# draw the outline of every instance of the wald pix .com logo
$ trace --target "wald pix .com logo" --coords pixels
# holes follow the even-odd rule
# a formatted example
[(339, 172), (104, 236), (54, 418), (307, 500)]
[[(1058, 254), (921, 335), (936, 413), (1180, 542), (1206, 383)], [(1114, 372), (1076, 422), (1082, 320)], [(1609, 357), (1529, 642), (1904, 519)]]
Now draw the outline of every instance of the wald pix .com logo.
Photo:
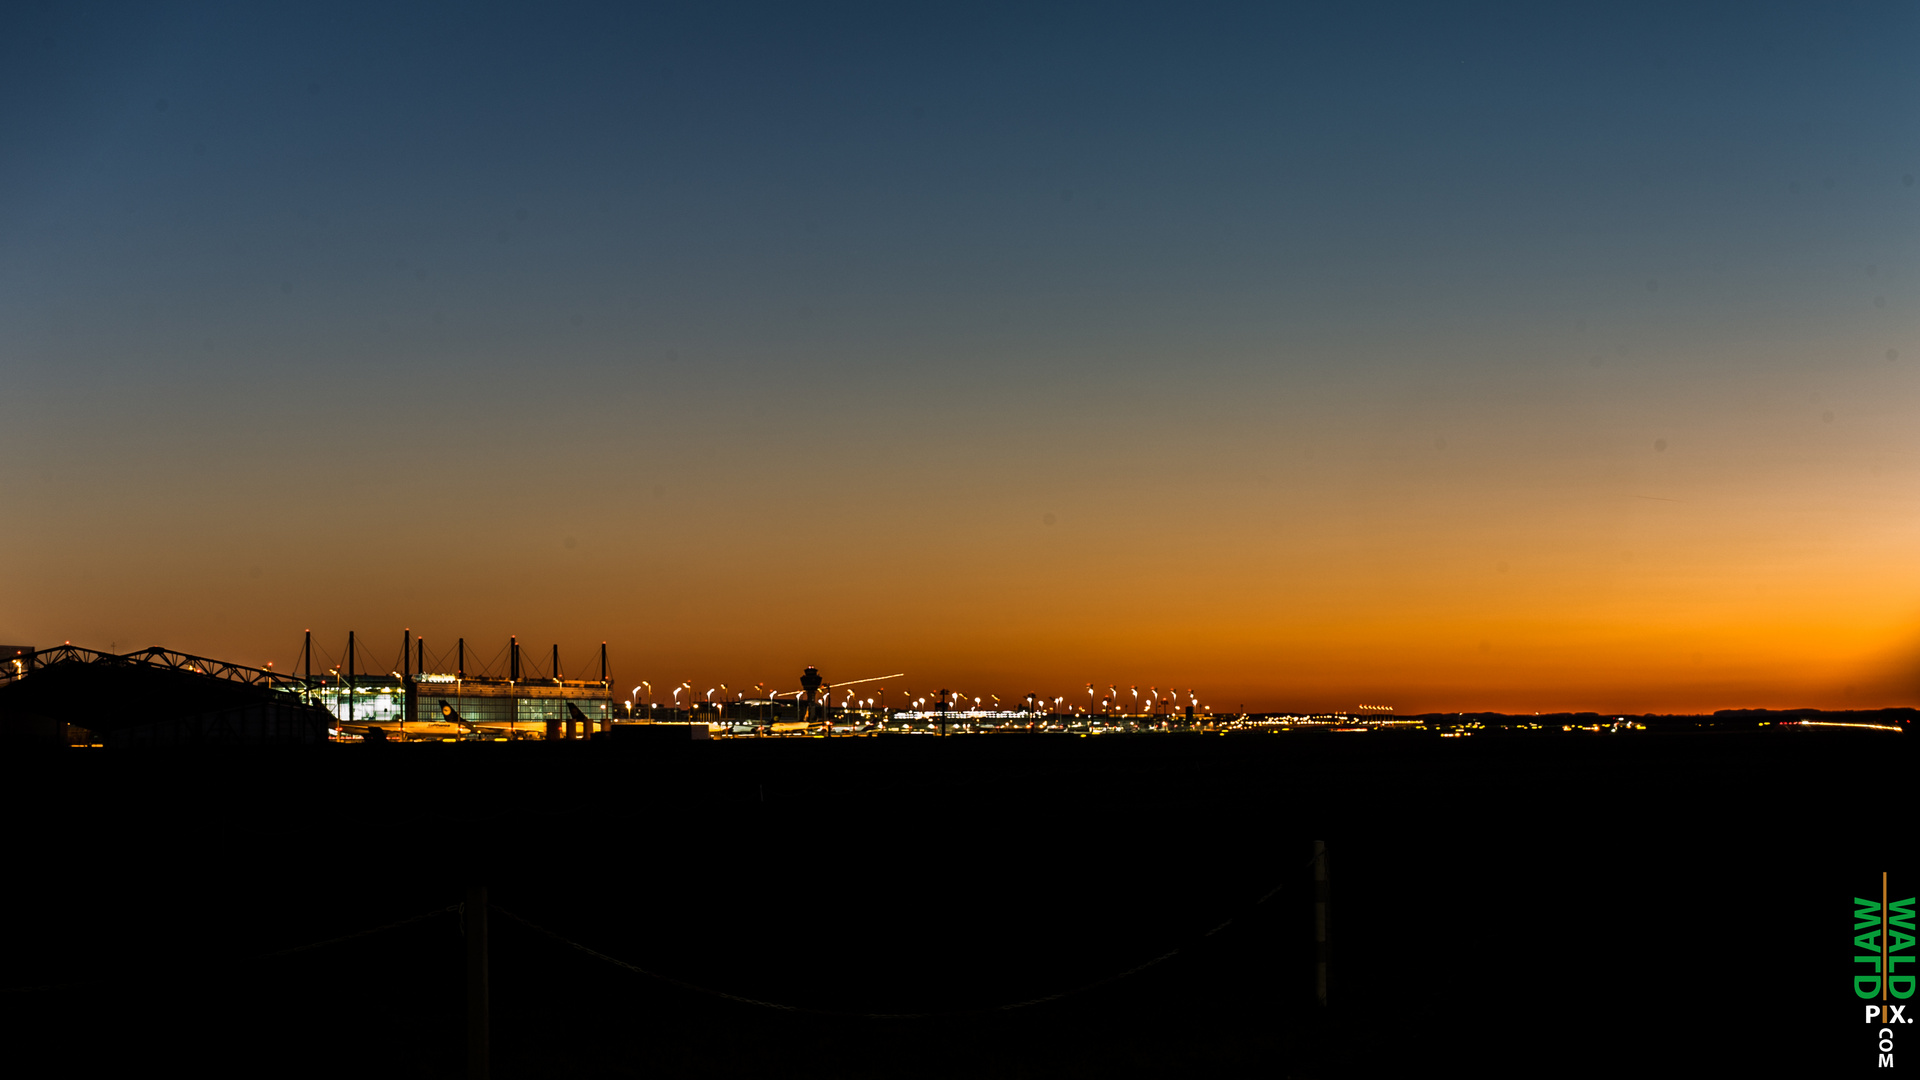
[(1894, 1067), (1894, 1025), (1912, 1022), (1904, 1014), (1908, 1005), (1896, 1003), (1913, 997), (1916, 975), (1897, 973), (1898, 964), (1914, 962), (1911, 952), (1915, 939), (1915, 897), (1894, 901), (1888, 899), (1886, 873), (1882, 874), (1880, 900), (1855, 897), (1855, 963), (1872, 965), (1872, 974), (1855, 974), (1853, 981), (1855, 996), (1873, 1003), (1865, 1005), (1865, 1023), (1877, 1026), (1876, 1043), (1879, 1067)]

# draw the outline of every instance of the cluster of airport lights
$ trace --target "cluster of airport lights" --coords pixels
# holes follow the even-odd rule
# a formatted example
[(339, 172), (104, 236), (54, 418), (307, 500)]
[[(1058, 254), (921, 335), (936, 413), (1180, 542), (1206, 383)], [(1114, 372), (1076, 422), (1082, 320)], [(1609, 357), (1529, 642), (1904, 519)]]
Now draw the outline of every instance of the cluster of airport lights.
[[(1087, 684), (1090, 702), (1084, 708), (1068, 702), (1065, 696), (1026, 695), (1027, 709), (1001, 710), (1001, 698), (995, 694), (970, 696), (960, 691), (945, 691), (960, 713), (969, 716), (1001, 716), (1012, 718), (1033, 715), (1049, 705), (1055, 713), (1112, 716), (1122, 700), (1116, 684), (1109, 686), (1107, 695), (1094, 702), (1094, 684)], [(688, 694), (687, 707), (715, 706), (714, 694), (723, 694), (718, 705), (775, 702), (784, 694), (797, 699), (799, 691), (768, 691), (764, 682), (753, 684), (749, 689), (760, 691), (762, 696), (749, 698), (746, 690), (734, 690), (722, 681), (698, 697)], [(1118, 716), (1143, 718), (1170, 715), (1181, 706), (1179, 691), (1170, 690), (1163, 696), (1156, 687), (1147, 687), (1147, 697), (1142, 699), (1140, 688), (1130, 687), (1134, 708), (1129, 712), (1118, 712)], [(867, 711), (885, 710), (884, 697), (861, 697), (849, 690), (836, 707), (832, 699), (834, 687), (827, 686), (826, 707)], [(650, 681), (642, 680), (629, 692), (628, 713), (634, 716), (644, 709), (650, 712), (654, 702), (654, 688)], [(909, 700), (900, 713), (925, 713), (928, 717), (940, 714), (927, 708), (931, 698), (925, 695), (914, 697), (908, 690)], [(692, 681), (684, 680), (671, 690), (671, 707), (677, 711), (682, 705), (680, 694), (695, 689)], [(1195, 691), (1188, 690), (1185, 704), (1202, 713), (1209, 707), (1200, 702)]]
[[(1163, 695), (1156, 686), (1147, 687), (1145, 698), (1137, 685), (1129, 686), (1132, 710), (1121, 711), (1125, 701), (1116, 684), (1109, 684), (1106, 695), (1095, 698), (1098, 692), (1094, 684), (1087, 683), (1088, 704), (1078, 707), (1063, 696), (1026, 695), (1026, 710), (1001, 710), (999, 695), (971, 696), (956, 690), (943, 691), (960, 711), (971, 715), (1004, 711), (1009, 717), (1037, 714), (1042, 706), (1050, 706), (1055, 714), (1141, 718), (1170, 716), (1183, 705), (1206, 713), (1211, 707), (1200, 702), (1196, 690), (1187, 690), (1184, 704), (1179, 691), (1171, 689)], [(746, 690), (734, 690), (722, 681), (696, 698), (694, 683), (684, 679), (670, 691), (673, 710), (682, 708), (681, 694), (687, 693), (686, 707), (715, 706), (714, 695), (722, 694), (719, 704), (740, 704), (752, 700), (772, 702), (784, 695), (797, 699), (799, 691), (769, 691), (764, 681), (750, 686), (764, 696), (749, 700)], [(643, 680), (629, 691), (628, 715), (638, 714), (643, 706), (650, 714), (656, 690), (650, 681)], [(878, 697), (861, 697), (849, 690), (836, 707), (866, 711), (885, 710), (884, 694)], [(421, 673), (413, 677), (420, 682), (460, 682), (458, 676)], [(914, 697), (910, 698), (907, 711), (928, 711), (929, 696)], [(833, 686), (828, 684), (825, 705), (833, 709)], [(327, 672), (340, 682), (342, 673), (337, 665)], [(362, 692), (378, 692), (372, 687), (353, 687)], [(399, 672), (392, 672), (394, 679), (402, 678)], [(990, 699), (994, 708), (985, 708)]]

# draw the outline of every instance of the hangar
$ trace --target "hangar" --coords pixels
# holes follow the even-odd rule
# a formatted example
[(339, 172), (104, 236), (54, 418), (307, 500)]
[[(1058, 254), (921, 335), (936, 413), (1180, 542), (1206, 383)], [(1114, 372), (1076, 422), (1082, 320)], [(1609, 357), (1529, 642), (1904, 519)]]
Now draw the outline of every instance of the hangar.
[(107, 747), (318, 743), (328, 741), (335, 721), (326, 709), (305, 699), (303, 679), (155, 647), (125, 654), (106, 653), (69, 645), (44, 650), (21, 650), (0, 669), (0, 739), (11, 745), (67, 745), (75, 742), (96, 743)]

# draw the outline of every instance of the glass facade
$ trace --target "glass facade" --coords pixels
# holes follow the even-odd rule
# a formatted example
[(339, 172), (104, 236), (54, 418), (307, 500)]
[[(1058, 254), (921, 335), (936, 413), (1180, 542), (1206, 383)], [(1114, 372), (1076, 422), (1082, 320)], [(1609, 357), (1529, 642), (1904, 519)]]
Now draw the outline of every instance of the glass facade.
[[(448, 675), (413, 676), (417, 698), (412, 724), (449, 723), (441, 706), (451, 707), (466, 723), (492, 728), (542, 731), (550, 720), (563, 725), (570, 719), (569, 703), (596, 729), (610, 722), (616, 713), (608, 688), (598, 683), (509, 682), (505, 680), (456, 679)], [(313, 701), (327, 708), (340, 723), (397, 728), (406, 718), (405, 686), (399, 679), (388, 677), (357, 678), (351, 692), (345, 685), (331, 684), (313, 692)]]
[(377, 681), (369, 679), (359, 680), (351, 692), (345, 685), (331, 684), (311, 694), (313, 702), (328, 709), (340, 723), (380, 725), (398, 725), (404, 711), (404, 690), (397, 679), (388, 678)]

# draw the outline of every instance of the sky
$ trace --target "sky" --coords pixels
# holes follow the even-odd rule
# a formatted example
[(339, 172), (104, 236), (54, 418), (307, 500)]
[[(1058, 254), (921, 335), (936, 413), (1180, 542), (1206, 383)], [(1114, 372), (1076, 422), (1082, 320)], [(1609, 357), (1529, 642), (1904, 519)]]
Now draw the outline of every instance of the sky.
[(1920, 688), (1920, 66), (1920, 7), (1878, 2), (1816, 4), (794, 5), (8, 4), (0, 22), (0, 641), (122, 650), (154, 644), (243, 663), (292, 663), (304, 629), (333, 657), (350, 631), (397, 657), (402, 628), (491, 657), (510, 635), (584, 673), (604, 640), (621, 683), (791, 686), (808, 663), (836, 681), (905, 671), (892, 688), (1085, 699), (1085, 685), (1188, 690), (1216, 708), (1672, 712), (1913, 704)]

